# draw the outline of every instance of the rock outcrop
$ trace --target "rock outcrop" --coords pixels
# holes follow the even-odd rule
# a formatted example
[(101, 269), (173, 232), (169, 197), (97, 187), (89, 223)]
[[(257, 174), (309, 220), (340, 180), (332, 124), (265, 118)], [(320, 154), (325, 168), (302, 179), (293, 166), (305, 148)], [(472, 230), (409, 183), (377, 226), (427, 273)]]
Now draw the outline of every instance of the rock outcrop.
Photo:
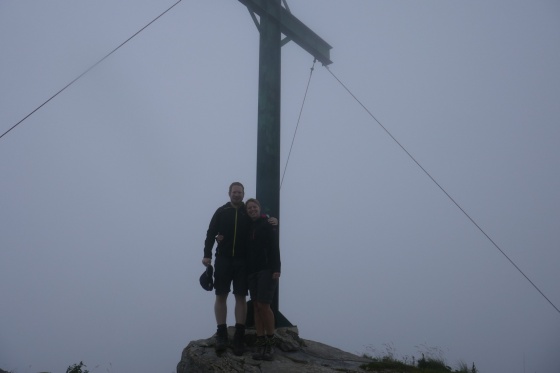
[[(271, 361), (258, 361), (251, 358), (256, 337), (254, 330), (247, 330), (245, 340), (247, 348), (243, 356), (235, 356), (230, 348), (220, 356), (216, 355), (214, 348), (214, 337), (190, 342), (182, 353), (181, 360), (177, 366), (177, 373), (238, 372), (273, 373), (299, 372), (320, 373), (347, 372), (363, 372), (360, 366), (372, 361), (367, 359), (315, 341), (301, 339), (296, 326), (288, 328), (279, 328), (276, 333), (279, 343), (276, 349), (275, 359)], [(235, 329), (231, 326), (228, 331), (231, 340)]]

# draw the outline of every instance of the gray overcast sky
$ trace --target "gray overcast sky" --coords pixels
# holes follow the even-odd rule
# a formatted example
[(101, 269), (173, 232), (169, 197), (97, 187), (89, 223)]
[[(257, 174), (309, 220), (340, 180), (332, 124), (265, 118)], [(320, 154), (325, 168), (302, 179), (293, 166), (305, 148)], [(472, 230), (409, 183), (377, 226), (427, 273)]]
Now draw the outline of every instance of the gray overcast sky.
[[(246, 185), (246, 197), (255, 196), (258, 32), (245, 7), (236, 0), (192, 1), (184, 1), (0, 140), (0, 291), (1, 297), (0, 368), (17, 372), (64, 371), (68, 365), (84, 360), (91, 372), (173, 372), (187, 342), (214, 334), (213, 295), (199, 288), (203, 240), (212, 212), (227, 200), (228, 183), (238, 180)], [(560, 344), (560, 315), (529, 283), (324, 69), (317, 63), (281, 191), (281, 243), (283, 266), (279, 307), (304, 337), (352, 352), (379, 354), (392, 345), (398, 356), (420, 356), (421, 352), (441, 351), (450, 366), (474, 362), (482, 373), (520, 372), (557, 373)], [(287, 2), (294, 14), (333, 46), (331, 69), (398, 140), (556, 305), (560, 307), (560, 69), (560, 1), (394, 1), (292, 0)], [(171, 5), (174, 1), (28, 1), (0, 0), (0, 129), (2, 133)], [(293, 42), (283, 47), (282, 108), (282, 172), (286, 161), (313, 59)]]

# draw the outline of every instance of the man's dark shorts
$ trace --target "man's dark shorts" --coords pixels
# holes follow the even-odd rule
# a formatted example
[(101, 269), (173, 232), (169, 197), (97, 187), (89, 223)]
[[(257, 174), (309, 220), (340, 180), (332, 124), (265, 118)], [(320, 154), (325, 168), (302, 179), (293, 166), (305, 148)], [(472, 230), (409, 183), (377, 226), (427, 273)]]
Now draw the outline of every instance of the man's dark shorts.
[(264, 270), (262, 271), (256, 272), (249, 275), (249, 289), (251, 296), (251, 300), (261, 302), (259, 303), (271, 304), (278, 284), (278, 280), (272, 278), (272, 270)]
[(215, 259), (214, 268), (214, 282), (215, 294), (218, 295), (229, 294), (232, 281), (233, 283), (233, 294), (246, 296), (248, 288), (247, 281), (247, 277), (245, 259), (232, 258), (232, 257), (217, 256)]

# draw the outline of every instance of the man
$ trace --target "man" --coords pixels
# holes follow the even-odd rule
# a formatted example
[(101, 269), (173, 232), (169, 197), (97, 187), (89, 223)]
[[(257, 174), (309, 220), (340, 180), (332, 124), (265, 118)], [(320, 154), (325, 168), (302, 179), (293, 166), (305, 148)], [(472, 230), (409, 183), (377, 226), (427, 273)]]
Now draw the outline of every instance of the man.
[(214, 310), (217, 324), (217, 331), (215, 348), (217, 353), (225, 351), (228, 343), (227, 324), (227, 298), (230, 291), (230, 286), (233, 281), (233, 293), (235, 297), (235, 331), (233, 343), (234, 354), (240, 356), (244, 351), (244, 345), (245, 325), (247, 308), (246, 297), (248, 290), (246, 267), (246, 242), (251, 221), (246, 212), (243, 201), (244, 195), (244, 186), (238, 182), (233, 182), (229, 188), (230, 202), (218, 208), (211, 219), (207, 233), (204, 248), (204, 256), (202, 263), (206, 266), (211, 265), (212, 250), (215, 241), (220, 235), (216, 250), (214, 268), (214, 284), (216, 297), (214, 306)]

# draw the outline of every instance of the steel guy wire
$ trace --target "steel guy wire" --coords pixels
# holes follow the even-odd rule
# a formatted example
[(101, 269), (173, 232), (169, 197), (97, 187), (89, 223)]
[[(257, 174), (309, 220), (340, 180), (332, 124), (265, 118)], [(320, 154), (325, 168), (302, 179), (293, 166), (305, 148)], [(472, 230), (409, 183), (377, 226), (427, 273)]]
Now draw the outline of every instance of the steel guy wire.
[(560, 310), (540, 289), (521, 269), (500, 247), (475, 221), (435, 179), (431, 175), (411, 154), (366, 107), (350, 90), (329, 68), (328, 66), (324, 66), (327, 70), (334, 78), (354, 99), (378, 124), (391, 138), (409, 157), (432, 181), (455, 205), (478, 229), (492, 244), (525, 278), (550, 304), (560, 315)]
[(297, 132), (300, 122), (301, 117), (305, 102), (309, 87), (314, 68), (316, 61), (316, 59), (314, 59), (313, 64), (310, 70), (309, 78), (307, 84), (304, 96), (300, 110), (296, 126), (290, 147), (288, 155), (282, 176), (280, 185), (280, 189), (281, 189), (288, 164), (294, 143)]
[(167, 9), (135, 33), (90, 67), (57, 92), (36, 108), (15, 124), (1, 135), (0, 136), (0, 140), (7, 134), (52, 100), (57, 96), (68, 88), (94, 68), (135, 37), (152, 24), (164, 15), (183, 0), (179, 0)]

